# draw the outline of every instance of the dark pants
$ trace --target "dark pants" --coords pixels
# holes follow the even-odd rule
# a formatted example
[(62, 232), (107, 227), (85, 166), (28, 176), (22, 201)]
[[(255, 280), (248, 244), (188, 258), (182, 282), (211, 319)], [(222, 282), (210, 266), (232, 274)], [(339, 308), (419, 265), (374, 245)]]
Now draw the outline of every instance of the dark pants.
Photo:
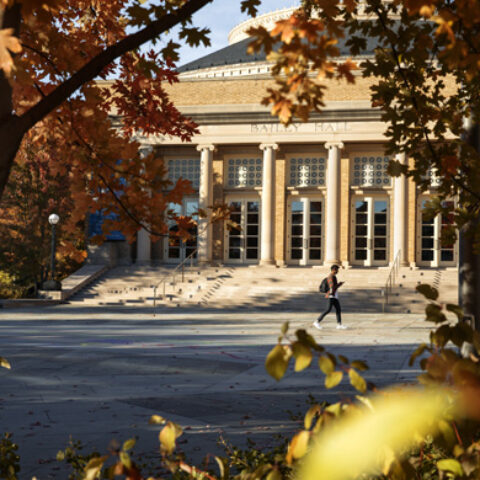
[(331, 311), (332, 307), (334, 307), (336, 311), (337, 324), (341, 324), (341, 307), (339, 302), (337, 298), (332, 297), (328, 297), (328, 307), (326, 311), (324, 311), (318, 319), (317, 322), (321, 322), (326, 315)]

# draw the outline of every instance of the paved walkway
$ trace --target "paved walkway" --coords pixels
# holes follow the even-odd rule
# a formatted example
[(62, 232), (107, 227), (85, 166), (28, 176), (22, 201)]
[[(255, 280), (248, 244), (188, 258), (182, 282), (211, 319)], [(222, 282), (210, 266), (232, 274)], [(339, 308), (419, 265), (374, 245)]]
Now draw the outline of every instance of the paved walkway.
[(103, 452), (113, 438), (122, 441), (135, 435), (141, 437), (136, 450), (147, 456), (155, 456), (158, 449), (157, 427), (147, 425), (150, 415), (156, 413), (178, 422), (187, 429), (181, 438), (180, 447), (197, 459), (206, 452), (220, 452), (215, 442), (220, 433), (239, 446), (248, 436), (262, 445), (272, 444), (275, 432), (293, 432), (296, 426), (289, 413), (300, 414), (306, 411), (308, 393), (320, 400), (334, 401), (340, 396), (354, 393), (345, 381), (333, 392), (323, 389), (323, 375), (316, 366), (300, 373), (290, 370), (280, 383), (271, 379), (263, 369), (266, 355), (276, 341), (282, 322), (290, 320), (292, 329), (306, 328), (334, 353), (341, 353), (352, 359), (366, 360), (372, 369), (365, 377), (381, 386), (412, 380), (418, 372), (407, 367), (408, 357), (418, 343), (427, 340), (429, 326), (420, 315), (376, 314), (346, 314), (343, 322), (351, 327), (345, 331), (335, 330), (334, 315), (326, 318), (322, 332), (311, 328), (312, 314), (252, 312), (230, 313), (215, 311), (207, 313), (181, 312), (152, 316), (151, 309), (121, 308), (81, 308), (65, 305), (33, 310), (5, 310), (0, 313), (0, 355), (7, 357), (13, 366), (11, 372), (1, 369), (0, 420), (3, 431), (13, 431), (22, 456), (21, 479), (37, 475), (41, 480), (66, 478), (62, 467), (55, 460), (56, 451), (66, 446), (70, 435)]

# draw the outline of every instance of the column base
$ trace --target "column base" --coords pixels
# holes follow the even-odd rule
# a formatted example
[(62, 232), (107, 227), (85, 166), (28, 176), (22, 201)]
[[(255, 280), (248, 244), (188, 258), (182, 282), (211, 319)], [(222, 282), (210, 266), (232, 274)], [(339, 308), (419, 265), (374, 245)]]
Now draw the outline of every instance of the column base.
[(275, 260), (260, 260), (259, 265), (260, 266), (275, 266), (276, 268), (276, 264)]
[(324, 262), (324, 266), (326, 266), (330, 267), (334, 265), (338, 265), (340, 267), (342, 266), (342, 262), (339, 260), (325, 260)]

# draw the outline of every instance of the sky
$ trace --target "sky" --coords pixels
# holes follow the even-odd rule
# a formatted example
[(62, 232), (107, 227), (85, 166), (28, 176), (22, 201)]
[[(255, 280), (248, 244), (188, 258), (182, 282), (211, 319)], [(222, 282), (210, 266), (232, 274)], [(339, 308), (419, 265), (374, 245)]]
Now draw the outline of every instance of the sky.
[[(194, 49), (187, 46), (181, 48), (180, 53), (180, 60), (177, 64), (180, 66), (215, 51), (228, 45), (228, 35), (231, 29), (243, 21), (249, 19), (248, 15), (240, 13), (240, 0), (215, 0), (205, 7), (193, 17), (194, 25), (200, 27), (208, 27), (211, 31), (210, 38), (212, 45), (207, 48), (200, 47)], [(262, 0), (262, 4), (259, 10), (259, 14), (266, 13), (285, 8), (299, 5), (299, 0)]]

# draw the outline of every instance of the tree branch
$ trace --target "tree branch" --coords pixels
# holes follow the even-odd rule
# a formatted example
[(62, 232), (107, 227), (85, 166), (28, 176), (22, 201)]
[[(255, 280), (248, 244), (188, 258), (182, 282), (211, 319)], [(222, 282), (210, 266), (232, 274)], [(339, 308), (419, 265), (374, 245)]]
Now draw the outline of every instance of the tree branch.
[(166, 15), (160, 19), (152, 22), (141, 30), (126, 37), (115, 44), (108, 47), (89, 61), (79, 70), (61, 84), (46, 97), (21, 116), (23, 130), (25, 132), (72, 95), (82, 85), (98, 76), (106, 66), (122, 55), (137, 48), (172, 28), (184, 20), (189, 18), (196, 12), (213, 0), (190, 0), (174, 13)]
[[(389, 35), (387, 35), (391, 50), (393, 54), (392, 55), (406, 89), (410, 92), (410, 97), (413, 106), (418, 115), (417, 117), (420, 122), (422, 131), (429, 150), (433, 158), (438, 163), (440, 163), (436, 152), (428, 133), (427, 127), (421, 119), (420, 111), (416, 97), (412, 87), (399, 60), (399, 55), (394, 42), (391, 39)], [(480, 201), (480, 195), (473, 191), (457, 178), (453, 174), (450, 178), (456, 183), (458, 187), (464, 190), (477, 199), (477, 202)], [(390, 31), (386, 25), (378, 5), (374, 10), (385, 32), (389, 33)]]

